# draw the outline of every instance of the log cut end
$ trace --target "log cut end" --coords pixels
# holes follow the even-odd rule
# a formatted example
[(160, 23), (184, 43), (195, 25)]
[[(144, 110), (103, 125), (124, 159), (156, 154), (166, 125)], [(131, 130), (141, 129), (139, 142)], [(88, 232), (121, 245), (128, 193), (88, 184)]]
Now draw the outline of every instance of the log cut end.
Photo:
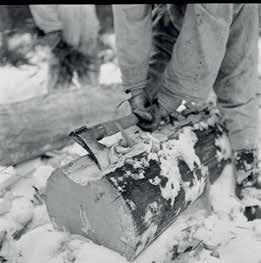
[(74, 234), (86, 236), (95, 242), (118, 252), (129, 260), (133, 259), (154, 241), (187, 207), (201, 196), (208, 182), (213, 183), (220, 175), (226, 163), (230, 162), (231, 158), (230, 146), (223, 126), (215, 122), (213, 118), (208, 118), (195, 124), (189, 124), (184, 127), (174, 128), (170, 125), (151, 134), (143, 132), (137, 129), (129, 134), (135, 143), (132, 147), (126, 147), (126, 143), (123, 138), (109, 146), (107, 144), (111, 166), (101, 173), (94, 162), (87, 155), (55, 171), (48, 180), (47, 187), (47, 208), (50, 216), (58, 227), (64, 227)]
[(130, 213), (123, 199), (117, 190), (108, 182), (106, 178), (100, 178), (100, 173), (95, 164), (91, 165), (92, 160), (87, 156), (81, 158), (74, 163), (70, 164), (62, 169), (56, 170), (54, 174), (50, 177), (47, 183), (47, 187), (48, 191), (46, 199), (48, 212), (52, 220), (59, 230), (66, 230), (78, 235), (86, 236), (98, 244), (108, 247), (116, 251), (120, 251), (125, 257), (129, 257), (134, 254), (136, 234), (134, 227), (134, 223)]

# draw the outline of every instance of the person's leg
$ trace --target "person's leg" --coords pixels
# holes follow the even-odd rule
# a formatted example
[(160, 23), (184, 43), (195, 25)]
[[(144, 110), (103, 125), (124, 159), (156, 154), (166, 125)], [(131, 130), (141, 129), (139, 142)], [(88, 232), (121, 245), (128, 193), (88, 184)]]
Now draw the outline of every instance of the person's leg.
[(100, 27), (98, 19), (96, 14), (95, 5), (79, 5), (79, 8), (81, 8), (81, 12), (80, 12), (82, 20), (80, 21), (81, 35), (79, 47), (79, 51), (85, 56), (85, 59), (89, 61), (88, 69), (79, 74), (80, 79), (84, 87), (86, 85), (90, 85), (98, 87), (99, 83), (100, 67), (100, 60), (98, 56), (98, 35)]
[(167, 4), (156, 4), (153, 10), (152, 18), (153, 22), (152, 31), (152, 48), (149, 66), (148, 84), (146, 85), (145, 89), (151, 100), (154, 100), (160, 87), (160, 81), (162, 74), (171, 58), (173, 47), (175, 43), (179, 33), (178, 29), (174, 26), (166, 5)]
[[(258, 138), (258, 111), (259, 105), (257, 96), (258, 90), (257, 74), (258, 42), (258, 9), (256, 4), (235, 4), (233, 20), (231, 27), (225, 55), (218, 75), (214, 87), (217, 97), (217, 106), (223, 115), (227, 125), (234, 155), (235, 168), (238, 184), (251, 185), (256, 175), (257, 158)], [(242, 197), (242, 193), (238, 192), (239, 197)]]

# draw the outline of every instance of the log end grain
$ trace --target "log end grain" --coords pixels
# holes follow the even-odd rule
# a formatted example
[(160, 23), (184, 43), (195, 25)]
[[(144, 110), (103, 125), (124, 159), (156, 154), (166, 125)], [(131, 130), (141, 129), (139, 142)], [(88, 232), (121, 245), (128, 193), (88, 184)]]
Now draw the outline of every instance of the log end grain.
[(157, 238), (186, 208), (200, 197), (206, 188), (208, 182), (212, 183), (218, 178), (226, 164), (230, 162), (231, 155), (225, 130), (218, 124), (208, 125), (203, 124), (197, 127), (189, 126), (183, 127), (173, 133), (173, 127), (169, 126), (151, 136), (142, 132), (134, 132), (132, 139), (136, 141), (130, 152), (122, 153), (124, 147), (116, 143), (111, 149), (112, 157), (118, 150), (119, 158), (111, 168), (101, 174), (94, 162), (87, 155), (55, 171), (48, 181), (47, 186), (47, 208), (50, 216), (57, 225), (66, 228), (72, 233), (85, 236), (95, 242), (118, 252), (129, 260), (133, 260), (137, 256)]
[[(99, 170), (95, 171), (96, 165), (89, 166), (91, 161), (87, 155), (81, 158), (76, 162), (61, 169), (56, 170), (52, 176), (48, 179), (47, 186), (48, 191), (46, 200), (48, 212), (52, 220), (59, 230), (68, 230), (72, 233), (84, 236), (91, 239), (98, 244), (108, 247), (114, 251), (118, 251), (127, 258), (133, 255), (135, 251), (136, 237), (136, 232), (133, 220), (125, 202), (117, 190), (108, 182), (106, 178), (99, 179), (98, 173), (96, 178), (92, 175)], [(85, 176), (84, 181), (80, 181), (81, 172), (75, 173), (77, 171), (84, 171)], [(78, 178), (70, 176), (69, 173), (76, 174)], [(91, 166), (92, 173), (86, 172)], [(70, 166), (70, 172), (67, 171)]]

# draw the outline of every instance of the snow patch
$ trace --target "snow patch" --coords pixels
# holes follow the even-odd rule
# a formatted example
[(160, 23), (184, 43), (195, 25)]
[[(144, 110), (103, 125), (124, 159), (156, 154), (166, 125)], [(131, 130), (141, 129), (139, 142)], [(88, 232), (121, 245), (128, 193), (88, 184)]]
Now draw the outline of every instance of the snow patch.
[(151, 179), (149, 179), (149, 182), (154, 185), (159, 185), (161, 181), (161, 179), (157, 176)]
[(224, 134), (223, 134), (217, 138), (215, 138), (215, 145), (220, 148), (219, 149), (217, 152), (217, 159), (219, 163), (222, 160), (227, 160), (232, 157), (232, 151), (230, 143), (228, 137)]
[(130, 206), (131, 210), (136, 210), (137, 206), (136, 208), (136, 205), (132, 200), (126, 199), (126, 203)]
[(15, 222), (19, 224), (24, 225), (30, 221), (33, 217), (33, 205), (31, 201), (23, 197), (19, 198), (17, 198), (13, 200), (12, 205), (12, 207), (10, 211), (10, 216)]
[(227, 218), (235, 220), (241, 220), (245, 221), (247, 219), (243, 215), (243, 206), (241, 201), (236, 197), (235, 192), (235, 179), (233, 169), (233, 165), (228, 163), (225, 167), (222, 173), (213, 185), (210, 185), (209, 199), (213, 210), (219, 217), (223, 218)]
[(146, 225), (149, 225), (151, 223), (152, 219), (155, 215), (155, 211), (158, 211), (158, 206), (157, 202), (152, 202), (154, 203), (149, 204), (146, 211), (144, 218), (144, 221)]
[(30, 224), (30, 229), (34, 229), (35, 228), (46, 224), (50, 224), (51, 223), (48, 214), (45, 203), (42, 205), (36, 206), (33, 211), (33, 216), (32, 220)]
[[(40, 263), (55, 262), (53, 259), (58, 257), (59, 253), (66, 242), (68, 242), (68, 234), (62, 232), (58, 232), (53, 229), (52, 225), (48, 225), (40, 226), (22, 236), (22, 237), (18, 242), (18, 256), (19, 254), (17, 263), (36, 263), (34, 262)], [(64, 261), (59, 261), (62, 262)]]
[(105, 248), (106, 247), (96, 245), (91, 242), (87, 242), (80, 248), (76, 259), (74, 263), (106, 263), (128, 263), (128, 261), (117, 253), (112, 251), (112, 250)]
[(100, 84), (106, 85), (117, 84), (121, 83), (121, 73), (119, 67), (117, 66), (113, 63), (105, 63), (107, 64), (102, 64), (100, 68)]
[(52, 166), (48, 165), (42, 165), (38, 167), (33, 176), (33, 184), (38, 190), (40, 194), (43, 193), (45, 193), (45, 189), (47, 180), (50, 176), (54, 169)]
[[(177, 140), (173, 139), (162, 143), (162, 149), (158, 153), (161, 165), (161, 176), (162, 176), (168, 179), (166, 184), (163, 188), (161, 185), (161, 192), (163, 197), (167, 200), (171, 200), (171, 204), (173, 207), (176, 198), (181, 188), (181, 178), (178, 166), (178, 159), (184, 160), (192, 172), (194, 169), (195, 162), (199, 168), (201, 168), (201, 164), (199, 159), (195, 152), (194, 147), (198, 139), (196, 135), (190, 127), (185, 127), (179, 134), (179, 139)], [(198, 191), (192, 191), (188, 192), (188, 200), (192, 200), (199, 196), (192, 195), (194, 194), (198, 194)], [(196, 183), (198, 180), (195, 174), (193, 179)], [(184, 188), (188, 191), (188, 187)], [(202, 192), (202, 189), (198, 189), (198, 190)]]
[(49, 62), (48, 64), (49, 51), (43, 48), (37, 48), (34, 53), (31, 52), (27, 55), (30, 56), (30, 62), (33, 65), (24, 65), (18, 68), (13, 66), (8, 65), (0, 68), (0, 77), (1, 81), (0, 92), (0, 104), (8, 104), (22, 101), (36, 97), (45, 95), (48, 93), (49, 69)]

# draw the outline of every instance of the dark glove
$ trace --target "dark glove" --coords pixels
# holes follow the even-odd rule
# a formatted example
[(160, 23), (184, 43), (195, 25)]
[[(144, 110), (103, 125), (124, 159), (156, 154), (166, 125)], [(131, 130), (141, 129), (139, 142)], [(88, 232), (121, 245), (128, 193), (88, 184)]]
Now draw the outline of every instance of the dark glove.
[(158, 103), (157, 102), (153, 104), (148, 110), (152, 117), (152, 120), (144, 120), (144, 119), (139, 122), (138, 125), (142, 130), (146, 131), (150, 131), (150, 132), (154, 131), (159, 128), (161, 124), (169, 123), (170, 119), (169, 117), (169, 113)]
[(152, 121), (153, 117), (149, 110), (148, 110), (151, 105), (151, 102), (144, 89), (139, 89), (137, 90), (132, 90), (131, 93), (131, 97), (129, 100), (130, 105), (133, 113), (142, 121), (148, 121), (148, 122)]

